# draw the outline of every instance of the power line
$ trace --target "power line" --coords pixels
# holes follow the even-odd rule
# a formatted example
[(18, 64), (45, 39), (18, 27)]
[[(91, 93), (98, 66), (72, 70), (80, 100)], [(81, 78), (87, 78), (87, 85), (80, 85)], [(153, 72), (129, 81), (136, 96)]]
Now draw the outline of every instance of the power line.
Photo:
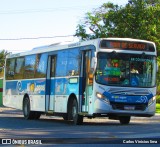
[(26, 37), (18, 38), (0, 38), (0, 41), (9, 41), (22, 40), (31, 40), (44, 39), (56, 38), (65, 37), (71, 37), (71, 36), (75, 37), (75, 35), (66, 35), (64, 36), (55, 36), (41, 37), (28, 37), (24, 38)]
[(7, 14), (17, 14), (32, 13), (47, 12), (61, 11), (64, 11), (75, 10), (73, 11), (78, 10), (85, 10), (90, 8), (94, 9), (93, 8), (98, 6), (96, 5), (90, 5), (88, 6), (81, 6), (67, 7), (52, 8), (40, 9), (33, 9), (19, 10), (12, 10), (0, 11), (0, 15)]

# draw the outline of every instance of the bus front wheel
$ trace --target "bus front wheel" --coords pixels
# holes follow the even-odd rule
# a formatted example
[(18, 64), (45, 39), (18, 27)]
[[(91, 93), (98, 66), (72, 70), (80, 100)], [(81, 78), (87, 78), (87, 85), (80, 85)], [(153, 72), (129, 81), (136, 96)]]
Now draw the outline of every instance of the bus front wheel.
[(121, 116), (120, 115), (119, 120), (122, 125), (129, 124), (130, 120), (131, 117), (129, 116)]
[(83, 116), (78, 114), (78, 105), (76, 100), (75, 98), (72, 102), (72, 104), (71, 111), (70, 111), (73, 121), (75, 125), (79, 125), (83, 124)]

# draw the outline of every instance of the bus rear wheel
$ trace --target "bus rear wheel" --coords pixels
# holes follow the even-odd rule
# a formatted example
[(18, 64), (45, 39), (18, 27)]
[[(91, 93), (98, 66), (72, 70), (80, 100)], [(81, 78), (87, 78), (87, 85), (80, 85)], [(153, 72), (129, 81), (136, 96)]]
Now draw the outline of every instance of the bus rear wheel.
[(41, 115), (41, 113), (40, 112), (32, 111), (30, 109), (30, 101), (28, 97), (25, 97), (23, 103), (23, 114), (25, 119), (39, 119)]
[(74, 123), (76, 125), (82, 125), (83, 123), (83, 116), (78, 114), (78, 105), (76, 100), (75, 98), (72, 102), (70, 112), (69, 111), (70, 114), (68, 115), (71, 115)]
[(25, 119), (33, 119), (33, 114), (31, 110), (30, 112), (30, 101), (28, 97), (25, 97), (23, 103), (23, 114)]
[(119, 120), (122, 125), (129, 124), (130, 120), (131, 117), (129, 116), (121, 116), (120, 115)]
[(33, 112), (34, 117), (32, 118), (36, 119), (39, 119), (41, 115), (41, 112), (34, 111), (36, 112)]

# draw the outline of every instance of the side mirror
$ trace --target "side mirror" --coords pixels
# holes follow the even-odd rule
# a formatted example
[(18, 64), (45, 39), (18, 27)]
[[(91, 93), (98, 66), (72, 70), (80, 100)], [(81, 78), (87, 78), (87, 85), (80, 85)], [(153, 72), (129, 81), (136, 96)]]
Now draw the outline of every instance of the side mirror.
[(96, 57), (92, 57), (91, 64), (91, 73), (94, 74), (96, 69), (97, 63), (97, 58)]

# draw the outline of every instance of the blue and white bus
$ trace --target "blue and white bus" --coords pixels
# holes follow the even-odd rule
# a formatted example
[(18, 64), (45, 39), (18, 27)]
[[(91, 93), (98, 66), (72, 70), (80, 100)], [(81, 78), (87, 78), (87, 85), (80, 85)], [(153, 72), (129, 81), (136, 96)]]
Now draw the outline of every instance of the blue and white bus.
[(4, 83), (4, 88), (3, 105), (23, 110), (24, 118), (27, 119), (39, 119), (42, 114), (47, 114), (61, 116), (66, 120), (72, 120), (76, 124), (82, 124), (84, 117), (92, 118), (97, 117), (107, 117), (110, 119), (114, 119), (119, 120), (121, 124), (129, 124), (131, 116), (136, 116), (149, 117), (155, 115), (156, 97), (156, 75), (157, 67), (156, 58), (157, 54), (155, 44), (151, 42), (143, 40), (124, 38), (100, 38), (98, 39), (64, 45), (52, 45), (36, 48), (30, 51), (16, 54), (11, 54), (6, 57), (6, 61)]

